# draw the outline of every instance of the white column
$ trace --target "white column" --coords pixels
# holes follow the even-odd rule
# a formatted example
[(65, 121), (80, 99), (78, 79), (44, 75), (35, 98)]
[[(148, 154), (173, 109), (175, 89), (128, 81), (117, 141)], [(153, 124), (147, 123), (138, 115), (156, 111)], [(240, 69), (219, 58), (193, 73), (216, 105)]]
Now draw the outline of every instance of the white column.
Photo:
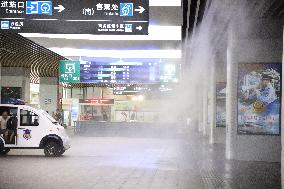
[(210, 73), (209, 84), (208, 89), (209, 87), (208, 96), (209, 102), (208, 107), (208, 111), (210, 112), (208, 117), (209, 121), (209, 126), (208, 124), (209, 130), (209, 141), (210, 143), (214, 143), (214, 132), (216, 125), (215, 127), (216, 119), (216, 99), (215, 95), (216, 87), (216, 76), (215, 71), (216, 73), (215, 64), (215, 59), (212, 63), (210, 67)]
[(212, 143), (216, 143), (225, 144), (226, 132), (226, 128), (224, 127), (217, 127), (216, 124), (217, 107), (216, 90), (217, 83), (221, 82), (223, 83), (224, 82), (225, 83), (227, 79), (226, 77), (227, 67), (226, 53), (225, 49), (224, 51), (220, 50), (222, 51), (216, 52), (214, 59), (214, 65), (212, 68), (211, 79), (210, 98), (212, 102), (211, 110), (211, 114), (210, 129), (211, 129), (209, 142)]
[(58, 80), (56, 77), (41, 77), (40, 79), (39, 94), (39, 98), (40, 108), (44, 110), (49, 112), (50, 115), (54, 112), (56, 111), (58, 102)]
[(203, 110), (202, 115), (203, 113), (203, 119), (202, 123), (203, 127), (203, 135), (206, 136), (208, 135), (208, 93), (207, 82), (208, 84), (207, 70), (204, 72), (206, 73), (203, 78), (203, 87), (202, 85), (203, 91), (202, 99), (203, 103)]
[(226, 157), (229, 159), (233, 159), (249, 161), (263, 161), (280, 162), (281, 150), (281, 136), (261, 135), (243, 135), (237, 133), (238, 113), (237, 105), (238, 81), (238, 63), (282, 63), (282, 39), (274, 35), (278, 32), (282, 33), (282, 28), (280, 32), (278, 22), (273, 25), (273, 21), (256, 20), (250, 23), (250, 27), (247, 29), (248, 33), (240, 32), (243, 23), (234, 23), (234, 27), (231, 28), (228, 41), (228, 68), (227, 75), (228, 73), (227, 82), (227, 114), (226, 147)]

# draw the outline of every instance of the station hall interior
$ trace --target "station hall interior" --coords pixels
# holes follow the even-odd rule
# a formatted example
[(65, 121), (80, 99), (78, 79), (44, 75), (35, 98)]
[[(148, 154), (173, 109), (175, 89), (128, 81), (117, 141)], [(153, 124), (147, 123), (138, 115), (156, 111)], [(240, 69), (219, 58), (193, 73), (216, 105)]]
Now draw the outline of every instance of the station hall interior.
[[(70, 138), (71, 146), (61, 157), (44, 157), (40, 149), (35, 150), (27, 146), (20, 149), (12, 147), (8, 154), (0, 156), (0, 189), (77, 188), (110, 189), (284, 189), (284, 153), (281, 148), (284, 143), (283, 78), (284, 0), (121, 0), (119, 13), (125, 24), (125, 33), (116, 33), (107, 27), (121, 28), (120, 24), (106, 25), (102, 24), (95, 28), (96, 22), (104, 22), (88, 19), (79, 21), (67, 20), (56, 23), (56, 19), (45, 20), (45, 15), (36, 19), (13, 19), (18, 23), (32, 20), (30, 26), (21, 32), (7, 28), (7, 22), (11, 23), (13, 18), (5, 18), (8, 8), (4, 10), (5, 1), (11, 4), (12, 0), (0, 0), (0, 18), (1, 22), (0, 39), (0, 111), (3, 104), (17, 104), (19, 100), (31, 108), (43, 110), (63, 126)], [(130, 12), (123, 12), (121, 6), (128, 3), (143, 3), (132, 10), (132, 15), (147, 13), (147, 21), (127, 21)], [(116, 3), (112, 0), (81, 0), (95, 9), (84, 9), (79, 14), (90, 15), (99, 10), (97, 2)], [(37, 133), (32, 129), (22, 135), (27, 143)], [(54, 8), (53, 12), (59, 14), (71, 11), (60, 6)], [(13, 140), (16, 146), (22, 134), (16, 132)], [(25, 6), (33, 2), (45, 2), (46, 1), (23, 1)], [(47, 1), (67, 5), (67, 1)], [(0, 131), (0, 150), (2, 144)]]

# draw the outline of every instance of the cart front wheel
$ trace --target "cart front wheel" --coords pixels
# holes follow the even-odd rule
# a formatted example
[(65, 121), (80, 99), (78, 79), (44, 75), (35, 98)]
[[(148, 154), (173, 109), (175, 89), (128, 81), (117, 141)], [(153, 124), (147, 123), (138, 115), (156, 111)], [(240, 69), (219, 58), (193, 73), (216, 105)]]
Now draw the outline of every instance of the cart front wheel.
[(44, 148), (44, 152), (45, 156), (52, 157), (54, 157), (60, 155), (60, 147), (57, 143), (53, 141), (48, 141), (50, 142), (47, 142)]

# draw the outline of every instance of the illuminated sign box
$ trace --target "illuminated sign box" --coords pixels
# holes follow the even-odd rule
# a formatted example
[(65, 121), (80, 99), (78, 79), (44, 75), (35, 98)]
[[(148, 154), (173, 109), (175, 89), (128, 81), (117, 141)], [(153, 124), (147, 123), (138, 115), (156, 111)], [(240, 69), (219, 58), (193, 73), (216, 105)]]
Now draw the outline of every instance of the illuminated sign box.
[(60, 74), (59, 78), (60, 82), (66, 82), (70, 83), (75, 82), (80, 82), (80, 61), (79, 61), (61, 60), (59, 63), (60, 70)]
[(139, 86), (131, 85), (122, 86), (116, 85), (118, 86), (113, 87), (113, 94), (116, 95), (133, 95), (144, 94), (148, 92), (146, 91), (150, 91), (155, 85), (151, 85), (151, 87), (147, 86), (148, 85), (141, 87), (143, 86)]
[(165, 64), (161, 64), (160, 69), (160, 81), (163, 83), (177, 83), (179, 81), (180, 65), (176, 64), (172, 64), (164, 63)]

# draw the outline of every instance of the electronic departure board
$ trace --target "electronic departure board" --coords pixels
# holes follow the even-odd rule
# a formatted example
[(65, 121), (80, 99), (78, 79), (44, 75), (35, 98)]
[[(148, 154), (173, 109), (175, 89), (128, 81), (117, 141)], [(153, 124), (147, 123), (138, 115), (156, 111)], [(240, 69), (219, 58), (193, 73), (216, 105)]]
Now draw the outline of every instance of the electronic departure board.
[(89, 62), (81, 62), (80, 67), (80, 82), (91, 83), (89, 82), (96, 83), (107, 83), (130, 84), (137, 84), (141, 83), (146, 84), (154, 84), (160, 82), (160, 74), (159, 76), (160, 70), (159, 63), (154, 63), (146, 62), (148, 63), (138, 62), (123, 62), (111, 63)]

